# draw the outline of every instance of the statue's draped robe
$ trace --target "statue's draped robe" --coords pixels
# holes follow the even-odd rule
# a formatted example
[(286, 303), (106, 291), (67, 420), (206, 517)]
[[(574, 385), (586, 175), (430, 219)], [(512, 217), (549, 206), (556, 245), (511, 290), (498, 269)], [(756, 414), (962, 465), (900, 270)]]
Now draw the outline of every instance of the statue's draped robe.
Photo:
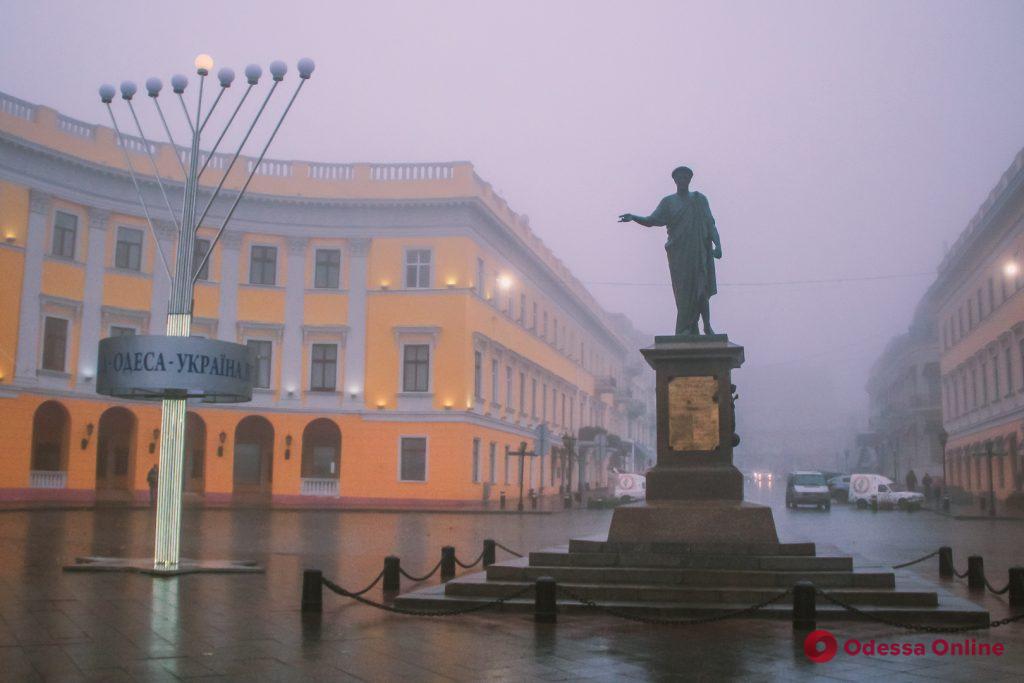
[(696, 331), (702, 308), (711, 296), (717, 293), (717, 285), (712, 245), (720, 239), (706, 197), (698, 192), (691, 192), (684, 198), (675, 193), (664, 198), (648, 219), (653, 226), (667, 226), (668, 238), (665, 246), (667, 254), (677, 311), (675, 334), (690, 334)]

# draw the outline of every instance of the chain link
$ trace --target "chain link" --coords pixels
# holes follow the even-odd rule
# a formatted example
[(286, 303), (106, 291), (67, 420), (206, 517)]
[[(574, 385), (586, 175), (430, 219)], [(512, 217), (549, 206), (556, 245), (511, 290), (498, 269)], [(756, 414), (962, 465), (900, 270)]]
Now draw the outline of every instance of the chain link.
[(902, 564), (892, 565), (893, 569), (898, 569), (903, 568), (914, 565), (936, 556), (939, 554), (940, 550), (936, 550), (936, 551), (914, 560)]
[(381, 581), (385, 573), (383, 569), (372, 582), (367, 586), (363, 589), (352, 594), (356, 596), (360, 596), (366, 593), (377, 585)]
[(363, 597), (359, 594), (350, 592), (323, 577), (322, 582), (325, 587), (342, 596), (351, 598), (363, 604), (396, 614), (411, 616), (433, 617), (454, 616), (475, 612), (502, 605), (507, 601), (520, 597), (534, 588), (531, 584), (514, 593), (495, 600), (466, 607), (440, 611), (418, 610), (398, 607), (374, 601)]
[(473, 567), (482, 562), (484, 556), (484, 552), (481, 553), (472, 563), (466, 564), (460, 561), (456, 555), (455, 561), (458, 566), (465, 569), (469, 569)]
[(995, 589), (986, 577), (984, 581), (986, 588), (993, 593), (997, 595), (1003, 594), (1009, 591), (1010, 585), (1009, 581), (1002, 589)]
[(495, 541), (495, 546), (501, 549), (518, 558), (522, 558), (523, 555), (507, 547), (502, 544)]
[(400, 573), (408, 579), (415, 582), (422, 582), (427, 580), (430, 578), (440, 569), (442, 562), (439, 560), (437, 564), (425, 575), (421, 577), (413, 576), (400, 567), (399, 568)]
[(954, 567), (954, 575), (958, 578), (962, 579), (967, 577), (969, 573), (969, 570), (962, 572), (964, 573), (957, 572)]
[(788, 589), (760, 603), (734, 611), (693, 619), (676, 619), (656, 617), (647, 617), (628, 613), (605, 605), (601, 605), (592, 600), (583, 598), (574, 592), (562, 586), (558, 586), (557, 590), (574, 600), (588, 607), (595, 608), (610, 615), (629, 620), (653, 624), (684, 625), (696, 625), (714, 622), (732, 618), (738, 618), (754, 613), (779, 601), (791, 593), (793, 589)]
[(993, 621), (983, 625), (958, 627), (936, 627), (910, 624), (906, 624), (875, 615), (860, 609), (815, 587), (815, 593), (836, 605), (861, 616), (868, 620), (907, 630), (929, 633), (960, 633), (990, 628), (995, 628), (1024, 619), (1024, 613)]

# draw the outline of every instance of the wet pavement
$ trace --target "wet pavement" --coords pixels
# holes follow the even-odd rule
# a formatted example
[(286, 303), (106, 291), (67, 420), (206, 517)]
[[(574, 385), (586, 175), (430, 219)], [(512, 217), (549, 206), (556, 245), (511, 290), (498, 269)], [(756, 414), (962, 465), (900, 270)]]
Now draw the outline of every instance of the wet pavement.
[[(217, 510), (187, 510), (182, 555), (198, 559), (257, 560), (267, 568), (263, 575), (195, 575), (164, 579), (130, 574), (68, 574), (60, 568), (81, 555), (147, 556), (154, 528), (151, 511), (103, 508), (99, 510), (0, 512), (0, 678), (7, 680), (174, 680), (197, 677), (213, 680), (779, 680), (783, 679), (862, 680), (875, 675), (891, 680), (951, 679), (1019, 680), (1024, 667), (1024, 622), (958, 636), (919, 635), (885, 626), (844, 622), (833, 625), (841, 649), (833, 661), (815, 665), (803, 655), (803, 636), (794, 636), (789, 621), (733, 620), (697, 627), (648, 625), (605, 616), (562, 615), (557, 625), (535, 625), (527, 615), (492, 612), (457, 617), (423, 618), (393, 615), (326, 593), (323, 617), (304, 619), (298, 610), (302, 569), (313, 566), (347, 589), (361, 588), (379, 573), (384, 555), (396, 553), (409, 573), (427, 572), (437, 561), (441, 545), (454, 545), (461, 561), (473, 561), (488, 536), (521, 553), (607, 530), (610, 510), (534, 515)], [(991, 583), (1004, 585), (1008, 566), (1024, 563), (1024, 522), (959, 520), (926, 511), (913, 513), (856, 511), (840, 505), (827, 512), (784, 509), (779, 490), (752, 489), (748, 498), (773, 504), (781, 538), (786, 541), (812, 540), (854, 555), (859, 563), (890, 564), (914, 559), (944, 545), (952, 545), (957, 569), (964, 570), (968, 554), (982, 554)], [(988, 657), (848, 655), (842, 648), (851, 641), (932, 645), (940, 639), (951, 642), (1003, 643), (1005, 655)], [(1004, 596), (981, 597), (995, 620), (1011, 614)], [(936, 559), (912, 567), (923, 578), (938, 581)], [(963, 581), (946, 584), (958, 595), (969, 596)], [(380, 600), (379, 588), (366, 595)]]

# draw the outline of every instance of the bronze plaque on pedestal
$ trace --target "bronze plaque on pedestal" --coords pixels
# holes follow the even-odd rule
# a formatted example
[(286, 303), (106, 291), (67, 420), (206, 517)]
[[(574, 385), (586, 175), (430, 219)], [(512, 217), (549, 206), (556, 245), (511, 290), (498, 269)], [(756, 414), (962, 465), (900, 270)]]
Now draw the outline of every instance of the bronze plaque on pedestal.
[(715, 399), (718, 392), (718, 380), (711, 376), (685, 376), (672, 378), (668, 384), (669, 445), (673, 451), (714, 451), (719, 445), (719, 407)]

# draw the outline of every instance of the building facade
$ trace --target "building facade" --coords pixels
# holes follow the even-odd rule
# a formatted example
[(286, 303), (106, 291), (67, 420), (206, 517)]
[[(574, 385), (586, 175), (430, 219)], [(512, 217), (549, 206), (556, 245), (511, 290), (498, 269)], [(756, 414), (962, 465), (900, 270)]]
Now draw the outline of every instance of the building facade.
[[(595, 425), (654, 451), (653, 406), (625, 389), (653, 386), (627, 320), (609, 315), (467, 162), (419, 164), (343, 164), (264, 160), (196, 286), (192, 334), (251, 345), (258, 359), (253, 401), (235, 405), (189, 405), (185, 483), (187, 494), (210, 505), (243, 500), (286, 505), (472, 506), (518, 490), (518, 462), (505, 451), (526, 440), (532, 448), (541, 424), (555, 438)], [(175, 230), (153, 176), (140, 176), (146, 203), (155, 219), (152, 231), (141, 210), (119, 147), (123, 144), (137, 172), (150, 167), (144, 141), (61, 115), (53, 110), (0, 94), (0, 269), (7, 282), (0, 294), (0, 405), (4, 419), (0, 452), (0, 501), (144, 500), (148, 495), (147, 474), (157, 460), (159, 404), (112, 400), (95, 394), (96, 344), (107, 335), (164, 333), (169, 285), (164, 258), (173, 270)], [(526, 461), (524, 485), (542, 495), (556, 493), (565, 481), (565, 457), (556, 449)], [(198, 233), (205, 250), (255, 159), (241, 158), (224, 183), (228, 196), (215, 203)], [(183, 179), (178, 157), (186, 150), (149, 143), (174, 205), (180, 205)], [(203, 178), (203, 204), (225, 172), (230, 156), (214, 155)], [(605, 474), (595, 462), (588, 481), (599, 486)]]
[(1024, 223), (1024, 150), (1021, 151), (943, 260), (937, 278), (927, 295), (933, 300), (936, 312), (938, 344), (940, 348), (943, 422), (948, 438), (946, 446), (946, 467), (950, 483), (976, 494), (986, 494), (992, 489), (997, 499), (1022, 490), (1021, 438), (1024, 427)]

